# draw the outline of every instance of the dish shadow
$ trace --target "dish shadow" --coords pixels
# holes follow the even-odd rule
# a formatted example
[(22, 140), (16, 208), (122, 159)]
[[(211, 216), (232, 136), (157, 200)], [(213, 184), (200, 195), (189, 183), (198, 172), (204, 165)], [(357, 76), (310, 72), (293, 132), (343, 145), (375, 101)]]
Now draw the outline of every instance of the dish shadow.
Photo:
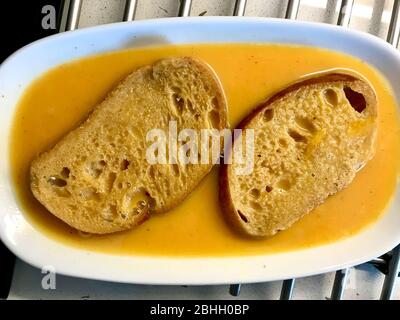
[(171, 44), (171, 43), (167, 37), (159, 35), (149, 35), (147, 36), (134, 36), (123, 44), (122, 45), (118, 50), (130, 49), (157, 46), (169, 44)]

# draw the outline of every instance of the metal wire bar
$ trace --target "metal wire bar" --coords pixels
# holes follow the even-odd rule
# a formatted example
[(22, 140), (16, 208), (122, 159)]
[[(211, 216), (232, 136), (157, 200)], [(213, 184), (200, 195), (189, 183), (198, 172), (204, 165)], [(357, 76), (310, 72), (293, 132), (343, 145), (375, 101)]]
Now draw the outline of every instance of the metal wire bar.
[(287, 19), (296, 19), (297, 17), (300, 5), (300, 0), (289, 0), (288, 3), (286, 12), (285, 17)]
[(381, 265), (385, 265), (386, 263), (386, 261), (384, 259), (380, 258), (377, 258), (373, 259), (367, 262), (370, 264), (377, 266)]
[(393, 7), (391, 19), (388, 32), (387, 41), (397, 48), (398, 44), (399, 44), (400, 34), (400, 0), (395, 0)]
[(181, 3), (179, 9), (178, 16), (181, 17), (186, 17), (190, 15), (191, 5), (192, 1), (190, 0), (181, 0)]
[(353, 7), (354, 3), (354, 0), (342, 0), (341, 3), (338, 18), (337, 24), (341, 26), (348, 27), (349, 25)]
[(235, 3), (234, 11), (233, 15), (236, 16), (244, 16), (246, 7), (247, 0), (236, 0)]
[(137, 0), (126, 0), (124, 12), (123, 19), (125, 21), (133, 21), (135, 17), (137, 6)]
[(65, 27), (65, 31), (70, 31), (74, 30), (78, 28), (80, 13), (82, 4), (82, 0), (70, 0), (69, 5), (67, 16), (66, 26)]
[(294, 288), (295, 283), (295, 279), (287, 279), (289, 280), (284, 280), (282, 286), (280, 298), (280, 300), (291, 300)]
[(242, 284), (232, 284), (233, 285), (230, 285), (229, 292), (232, 296), (236, 296), (235, 297), (240, 295), (241, 285)]
[(380, 298), (382, 300), (390, 300), (392, 297), (394, 291), (396, 280), (398, 276), (399, 267), (400, 263), (400, 245), (397, 246), (397, 247), (392, 250), (392, 256), (389, 262), (389, 269), (388, 273), (385, 277), (385, 278)]
[(331, 300), (342, 300), (344, 292), (348, 274), (348, 269), (344, 269), (336, 271), (334, 282), (331, 295)]

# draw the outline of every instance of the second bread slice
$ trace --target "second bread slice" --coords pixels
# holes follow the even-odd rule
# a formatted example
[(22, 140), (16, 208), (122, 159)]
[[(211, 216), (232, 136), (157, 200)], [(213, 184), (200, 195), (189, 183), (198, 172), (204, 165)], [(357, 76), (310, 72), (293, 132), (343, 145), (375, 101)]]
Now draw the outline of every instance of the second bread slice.
[(373, 155), (373, 148), (377, 123), (377, 102), (373, 89), (364, 81), (346, 74), (329, 74), (297, 83), (279, 92), (253, 111), (238, 126), (242, 129), (253, 129), (255, 133), (254, 169), (250, 175), (235, 175), (235, 168), (241, 165), (235, 163), (222, 166), (220, 177), (220, 198), (225, 215), (234, 226), (243, 233), (253, 236), (270, 236), (289, 227), (304, 215), (326, 200), (328, 196), (332, 195), (344, 188), (352, 181), (356, 173)]

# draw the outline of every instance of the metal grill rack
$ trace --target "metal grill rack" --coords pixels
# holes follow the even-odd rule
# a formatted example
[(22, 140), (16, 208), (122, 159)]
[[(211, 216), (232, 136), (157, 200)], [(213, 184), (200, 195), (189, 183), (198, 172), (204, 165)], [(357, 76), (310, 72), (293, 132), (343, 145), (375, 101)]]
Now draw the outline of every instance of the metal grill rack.
[[(393, 292), (396, 280), (399, 275), (400, 255), (400, 244), (396, 248), (384, 255), (368, 262), (385, 274), (385, 278), (381, 292), (380, 299), (391, 299)], [(82, 5), (82, 0), (66, 0), (64, 3), (65, 20), (64, 25), (59, 31), (68, 31), (77, 29)], [(387, 41), (397, 48), (399, 44), (400, 34), (400, 0), (394, 0), (387, 36)], [(351, 17), (354, 5), (354, 0), (338, 0), (339, 6), (337, 25), (344, 27), (349, 27)], [(348, 274), (348, 269), (343, 269), (336, 272), (330, 299), (334, 300), (338, 300), (342, 299)], [(126, 0), (123, 18), (124, 21), (131, 21), (135, 20), (138, 2), (144, 0)], [(285, 19), (297, 19), (302, 0), (288, 0), (285, 15)], [(288, 279), (283, 281), (280, 297), (281, 300), (288, 300), (292, 298), (292, 294), (295, 287), (295, 279)], [(182, 17), (186, 17), (190, 15), (193, 0), (181, 0), (179, 6), (177, 16)], [(247, 0), (236, 0), (232, 14), (235, 16), (244, 16), (247, 4)], [(232, 284), (229, 289), (230, 295), (237, 296), (240, 294), (241, 284)]]

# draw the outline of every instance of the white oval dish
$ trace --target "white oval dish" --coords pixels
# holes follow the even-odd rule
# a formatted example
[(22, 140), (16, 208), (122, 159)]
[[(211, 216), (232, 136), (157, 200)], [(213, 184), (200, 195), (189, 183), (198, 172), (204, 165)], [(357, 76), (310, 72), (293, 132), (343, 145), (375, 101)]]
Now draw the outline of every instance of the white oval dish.
[(2, 109), (0, 116), (0, 147), (2, 156), (0, 160), (0, 238), (16, 256), (37, 267), (52, 265), (58, 273), (73, 276), (119, 282), (150, 284), (211, 284), (259, 282), (298, 277), (330, 271), (362, 263), (381, 255), (400, 243), (400, 193), (398, 188), (388, 211), (372, 226), (352, 237), (328, 245), (292, 252), (246, 257), (201, 258), (122, 256), (97, 253), (66, 246), (43, 235), (27, 221), (18, 206), (11, 183), (9, 156), (9, 135), (14, 111), (20, 97), (31, 81), (52, 67), (74, 59), (102, 52), (111, 51), (145, 44), (213, 43), (230, 42), (285, 43), (315, 46), (343, 52), (360, 58), (380, 70), (395, 91), (398, 105), (400, 101), (400, 53), (383, 41), (373, 36), (330, 25), (276, 19), (219, 17), (200, 17), (196, 18), (173, 18), (112, 24), (60, 34), (40, 40), (21, 49), (5, 61), (0, 68), (0, 102)]

